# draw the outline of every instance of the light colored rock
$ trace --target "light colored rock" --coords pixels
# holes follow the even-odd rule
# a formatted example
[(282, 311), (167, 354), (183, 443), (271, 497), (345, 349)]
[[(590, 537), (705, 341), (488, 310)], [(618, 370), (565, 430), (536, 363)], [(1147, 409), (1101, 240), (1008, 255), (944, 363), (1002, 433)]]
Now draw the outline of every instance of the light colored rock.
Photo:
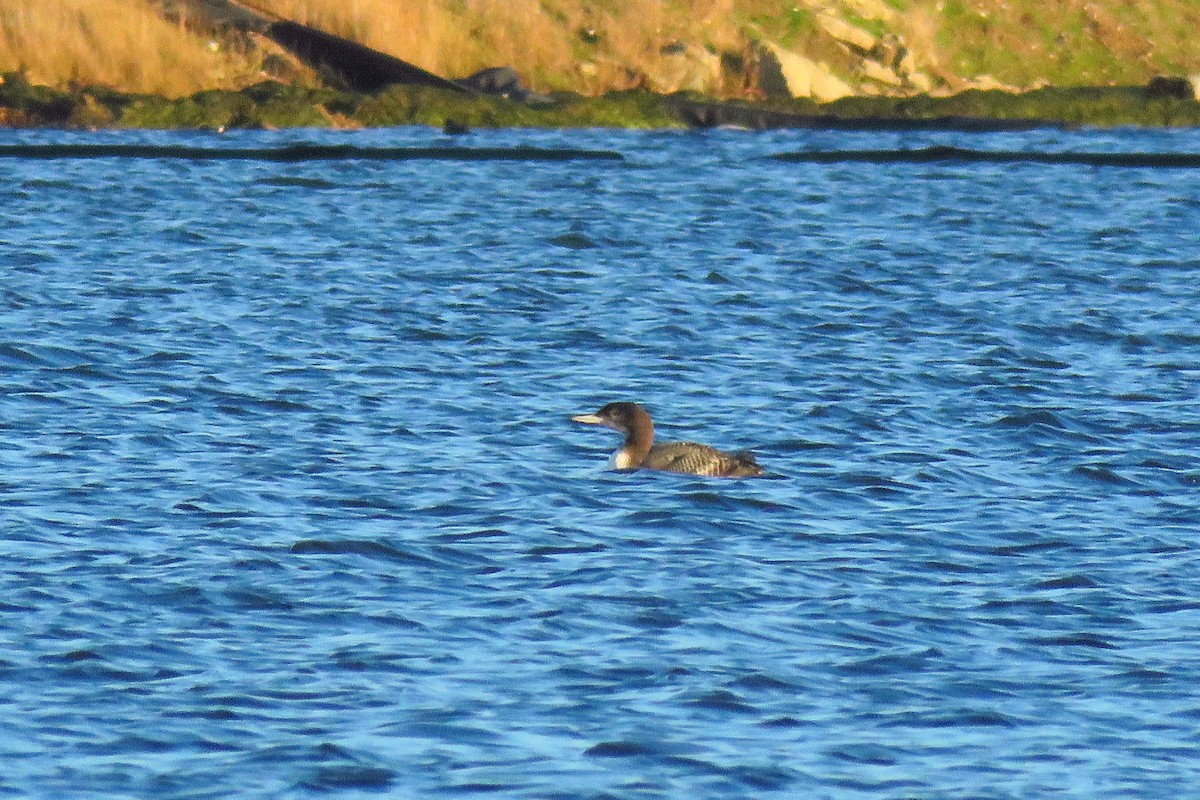
[(880, 84), (896, 87), (902, 86), (904, 82), (897, 74), (887, 67), (870, 59), (863, 59), (859, 67), (862, 77)]
[(811, 78), (811, 97), (819, 102), (828, 102), (853, 95), (854, 91), (850, 85), (835, 76), (822, 65), (818, 65)]
[(721, 57), (702, 48), (690, 45), (679, 44), (663, 51), (647, 78), (649, 89), (661, 93), (671, 93), (679, 91), (689, 91), (713, 93), (719, 88), (722, 78)]
[(869, 52), (876, 46), (877, 40), (871, 33), (850, 24), (828, 13), (821, 13), (816, 16), (818, 22), (828, 35), (864, 53)]
[(1011, 93), (1015, 93), (1019, 91), (1018, 87), (1011, 86), (1003, 83), (990, 75), (985, 74), (966, 79), (966, 88), (987, 91), (997, 90)]
[(854, 94), (853, 88), (831, 73), (826, 66), (768, 42), (760, 51), (759, 89), (769, 97), (807, 97), (822, 102), (827, 102)]
[(905, 76), (906, 81), (911, 88), (918, 93), (923, 94), (929, 94), (932, 90), (932, 82), (928, 75), (921, 72), (913, 72)]
[(1196, 73), (1188, 78), (1193, 90), (1193, 97), (1200, 101), (1200, 73)]

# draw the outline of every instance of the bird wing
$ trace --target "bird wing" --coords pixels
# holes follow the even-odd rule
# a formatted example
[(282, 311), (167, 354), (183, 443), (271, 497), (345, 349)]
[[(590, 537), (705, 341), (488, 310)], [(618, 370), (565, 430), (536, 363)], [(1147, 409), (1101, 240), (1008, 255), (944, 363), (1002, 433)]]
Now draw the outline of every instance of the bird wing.
[(707, 476), (733, 476), (762, 474), (751, 455), (745, 453), (729, 454), (706, 445), (690, 442), (668, 442), (654, 445), (640, 465), (644, 468)]

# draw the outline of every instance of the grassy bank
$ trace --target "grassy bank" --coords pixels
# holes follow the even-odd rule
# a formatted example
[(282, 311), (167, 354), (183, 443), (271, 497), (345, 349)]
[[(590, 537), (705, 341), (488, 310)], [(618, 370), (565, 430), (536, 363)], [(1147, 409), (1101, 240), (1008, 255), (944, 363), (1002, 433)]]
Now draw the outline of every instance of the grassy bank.
[[(927, 77), (934, 94), (993, 84), (1014, 87), (1144, 84), (1154, 74), (1200, 74), (1200, 51), (1193, 43), (1200, 26), (1200, 5), (1193, 0), (839, 0), (409, 0), (243, 0), (256, 8), (354, 39), (451, 78), (500, 64), (514, 66), (535, 89), (595, 95), (633, 87), (665, 92), (686, 88), (729, 97), (754, 95), (748, 76), (754, 71), (758, 44), (770, 42), (828, 67), (860, 94), (907, 92), (871, 79), (859, 48), (886, 41), (911, 58), (911, 67)], [(243, 88), (261, 80), (274, 55), (244, 37), (228, 37), (196, 24), (200, 0), (5, 0), (0, 5), (0, 71), (24, 70), (33, 82), (60, 88), (79, 83), (101, 85), (122, 91), (179, 97), (207, 89)]]
[[(514, 66), (532, 87), (557, 99), (536, 109), (498, 99), (398, 89), (371, 96), (333, 90), (263, 37), (227, 28), (199, 14), (205, 0), (6, 0), (0, 4), (0, 71), (9, 73), (0, 89), (0, 124), (196, 128), (442, 124), (450, 120), (473, 127), (598, 125), (656, 127), (683, 124), (672, 94), (746, 101), (751, 125), (764, 123), (754, 109), (834, 118), (927, 119), (955, 116), (1111, 125), (1196, 125), (1198, 102), (1150, 98), (1138, 88), (1156, 74), (1200, 75), (1200, 53), (1191, 40), (1200, 26), (1200, 6), (1192, 0), (924, 0), (539, 0), (240, 0), (265, 14), (296, 20), (364, 43), (445, 76), (462, 76), (499, 63)], [(832, 104), (783, 99), (763, 87), (764, 63), (776, 53), (802, 61), (844, 87)]]

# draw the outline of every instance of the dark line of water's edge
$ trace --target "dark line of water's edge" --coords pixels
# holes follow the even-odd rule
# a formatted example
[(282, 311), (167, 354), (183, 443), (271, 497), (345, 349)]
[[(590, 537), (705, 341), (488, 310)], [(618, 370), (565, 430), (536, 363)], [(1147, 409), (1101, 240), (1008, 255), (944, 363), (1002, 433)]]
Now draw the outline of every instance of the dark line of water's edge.
[(1117, 153), (1079, 152), (1005, 151), (977, 150), (948, 146), (935, 146), (919, 149), (804, 151), (781, 153), (770, 156), (774, 160), (792, 163), (836, 163), (851, 162), (874, 163), (1022, 163), (1082, 165), (1093, 166), (1167, 168), (1200, 168), (1200, 154), (1188, 153), (1162, 153), (1130, 152)]
[(561, 148), (511, 147), (364, 147), (349, 145), (297, 144), (277, 147), (255, 148), (231, 148), (136, 144), (60, 144), (40, 145), (0, 145), (0, 158), (19, 159), (73, 159), (77, 160), (113, 158), (197, 160), (241, 160), (287, 162), (358, 160), (529, 161), (624, 160), (623, 155), (614, 151)]

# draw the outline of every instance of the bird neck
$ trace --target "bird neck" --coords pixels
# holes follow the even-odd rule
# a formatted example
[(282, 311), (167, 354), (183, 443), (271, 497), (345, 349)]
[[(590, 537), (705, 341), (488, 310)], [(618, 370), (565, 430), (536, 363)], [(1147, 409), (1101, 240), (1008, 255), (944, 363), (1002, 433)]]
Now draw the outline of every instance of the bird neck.
[(652, 447), (654, 436), (653, 425), (650, 416), (640, 408), (634, 412), (632, 420), (624, 442), (616, 457), (616, 465), (618, 469), (634, 468), (640, 465)]

